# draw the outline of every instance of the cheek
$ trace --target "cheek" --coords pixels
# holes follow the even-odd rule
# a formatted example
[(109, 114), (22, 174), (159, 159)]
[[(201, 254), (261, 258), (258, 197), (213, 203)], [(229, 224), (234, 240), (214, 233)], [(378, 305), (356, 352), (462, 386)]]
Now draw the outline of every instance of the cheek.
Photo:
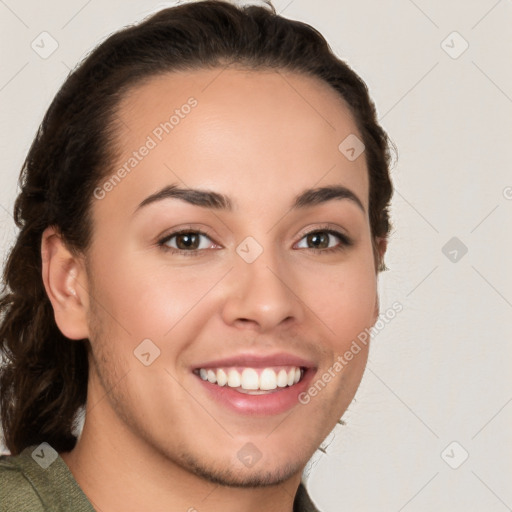
[(377, 282), (372, 262), (367, 262), (363, 260), (355, 264), (330, 268), (318, 269), (312, 274), (306, 274), (303, 280), (303, 291), (302, 296), (305, 302), (325, 327), (331, 341), (331, 347), (335, 352), (340, 353), (362, 332), (373, 325), (376, 304)]
[[(188, 325), (187, 339), (193, 338), (194, 331), (209, 318), (222, 309), (222, 290), (226, 283), (219, 282), (227, 271), (225, 262), (185, 263), (180, 266), (157, 262), (146, 253), (119, 256), (128, 251), (117, 251), (114, 265), (108, 264), (97, 251), (94, 279), (102, 293), (96, 298), (106, 312), (106, 319), (123, 339), (129, 334), (130, 342), (134, 347), (146, 338), (167, 343), (172, 337), (174, 349), (179, 350), (179, 336)], [(376, 298), (376, 280), (371, 251), (362, 251), (339, 264), (321, 264), (313, 259), (294, 264), (283, 270), (283, 280), (289, 284), (304, 310), (304, 316), (311, 329), (316, 323), (318, 331), (324, 331), (332, 351), (341, 352), (360, 333), (373, 324)], [(208, 293), (214, 288), (214, 293)]]
[(138, 331), (148, 326), (153, 326), (152, 332), (159, 326), (163, 329), (164, 324), (171, 328), (173, 319), (181, 312), (194, 297), (194, 282), (184, 280), (184, 274), (177, 269), (172, 269), (154, 265), (150, 266), (144, 261), (144, 257), (137, 258), (116, 256), (114, 265), (103, 265), (98, 257), (94, 279), (97, 284), (96, 289), (101, 288), (101, 299), (106, 310), (111, 316), (130, 331), (134, 329), (140, 334), (149, 334)]
[(147, 264), (152, 259), (145, 255), (135, 256), (116, 259), (116, 265), (107, 270), (105, 264), (95, 276), (95, 280), (100, 288), (98, 297), (103, 309), (100, 314), (109, 325), (123, 350), (128, 346), (132, 352), (143, 339), (150, 339), (169, 356), (177, 353), (192, 340), (206, 317), (212, 316), (212, 302), (213, 294), (208, 294), (227, 270), (223, 267), (213, 265), (173, 266), (160, 263)]

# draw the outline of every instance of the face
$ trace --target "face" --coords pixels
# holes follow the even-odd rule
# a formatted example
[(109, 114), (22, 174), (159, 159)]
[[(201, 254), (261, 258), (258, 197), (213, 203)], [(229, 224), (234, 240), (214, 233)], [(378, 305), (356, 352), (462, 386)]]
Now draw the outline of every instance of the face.
[[(98, 186), (92, 206), (94, 236), (88, 253), (89, 323), (91, 347), (89, 401), (103, 399), (102, 410), (110, 410), (109, 433), (143, 444), (148, 450), (190, 472), (216, 482), (239, 486), (276, 484), (300, 472), (352, 400), (367, 362), (366, 345), (343, 367), (332, 368), (360, 333), (375, 323), (377, 311), (377, 284), (368, 213), (368, 177), (364, 154), (350, 161), (337, 147), (349, 134), (359, 135), (349, 109), (332, 89), (316, 79), (290, 73), (216, 69), (166, 75), (153, 79), (129, 92), (119, 107), (118, 154), (111, 174)], [(314, 195), (308, 189), (332, 188)]]

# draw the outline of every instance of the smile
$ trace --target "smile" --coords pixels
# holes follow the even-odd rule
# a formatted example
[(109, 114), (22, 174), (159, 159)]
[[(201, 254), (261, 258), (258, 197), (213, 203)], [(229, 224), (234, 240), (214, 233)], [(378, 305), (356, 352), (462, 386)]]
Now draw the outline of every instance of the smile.
[(202, 380), (207, 381), (218, 386), (224, 386), (235, 389), (238, 392), (250, 394), (262, 394), (279, 391), (280, 389), (292, 386), (300, 381), (304, 374), (304, 368), (296, 366), (280, 366), (276, 367), (257, 368), (245, 367), (201, 368), (194, 371)]

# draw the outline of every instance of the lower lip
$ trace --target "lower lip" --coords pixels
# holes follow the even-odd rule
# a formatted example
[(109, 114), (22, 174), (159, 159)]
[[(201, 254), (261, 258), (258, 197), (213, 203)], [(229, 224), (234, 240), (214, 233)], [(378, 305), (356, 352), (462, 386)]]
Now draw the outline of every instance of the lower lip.
[(251, 415), (276, 415), (287, 411), (299, 403), (298, 396), (307, 389), (316, 371), (312, 368), (308, 368), (304, 373), (303, 378), (298, 383), (288, 387), (281, 388), (277, 391), (259, 395), (252, 395), (239, 392), (227, 386), (220, 386), (201, 379), (198, 375), (197, 378), (212, 398), (222, 405), (240, 414)]

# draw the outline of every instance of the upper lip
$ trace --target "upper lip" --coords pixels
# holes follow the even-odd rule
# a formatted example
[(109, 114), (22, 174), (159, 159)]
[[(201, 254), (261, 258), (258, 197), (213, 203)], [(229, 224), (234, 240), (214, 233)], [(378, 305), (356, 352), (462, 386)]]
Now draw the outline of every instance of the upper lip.
[(243, 367), (262, 368), (276, 366), (293, 366), (310, 368), (315, 366), (313, 362), (289, 353), (282, 352), (270, 355), (264, 355), (252, 353), (242, 353), (225, 358), (201, 363), (193, 366), (193, 369), (208, 368), (230, 367), (234, 366)]

